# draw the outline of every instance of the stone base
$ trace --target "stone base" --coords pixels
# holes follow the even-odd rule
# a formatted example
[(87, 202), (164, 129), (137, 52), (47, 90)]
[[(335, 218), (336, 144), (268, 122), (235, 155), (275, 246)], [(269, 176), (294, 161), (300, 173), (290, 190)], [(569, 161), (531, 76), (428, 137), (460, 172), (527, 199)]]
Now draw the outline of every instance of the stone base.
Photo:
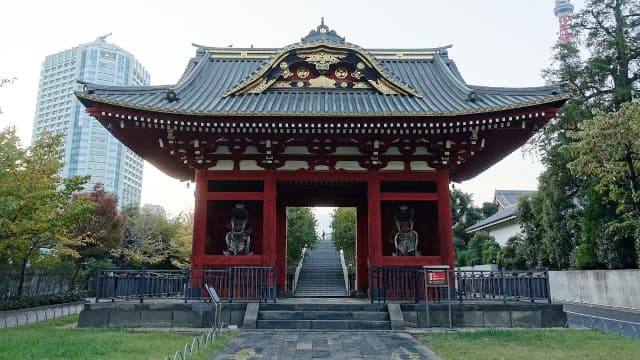
[[(538, 328), (561, 327), (566, 325), (567, 317), (561, 304), (513, 303), (504, 304), (500, 303), (482, 304), (466, 304), (452, 303), (452, 327), (521, 327)], [(422, 304), (400, 304), (406, 326), (426, 327), (426, 305)], [(448, 308), (447, 304), (429, 304), (429, 320), (431, 327), (449, 327)]]
[[(80, 314), (78, 327), (112, 328), (153, 327), (181, 327), (202, 328), (211, 327), (213, 323), (213, 309), (211, 304), (202, 302), (194, 303), (174, 303), (168, 302), (141, 304), (117, 302), (111, 303), (85, 304), (84, 310)], [(242, 326), (244, 319), (244, 315), (247, 304), (238, 303), (222, 304), (221, 318), (224, 324)]]

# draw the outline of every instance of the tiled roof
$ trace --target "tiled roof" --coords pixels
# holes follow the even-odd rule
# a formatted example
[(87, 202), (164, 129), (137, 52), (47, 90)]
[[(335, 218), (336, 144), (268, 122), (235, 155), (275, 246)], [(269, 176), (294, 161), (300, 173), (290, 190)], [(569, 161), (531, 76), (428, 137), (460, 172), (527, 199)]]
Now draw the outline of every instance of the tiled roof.
[[(375, 89), (270, 88), (261, 93), (224, 96), (226, 92), (249, 79), (264, 67), (282, 49), (232, 49), (245, 56), (214, 57), (212, 53), (225, 51), (229, 48), (199, 48), (196, 56), (189, 63), (182, 77), (175, 85), (137, 87), (121, 87), (87, 84), (84, 92), (76, 94), (82, 101), (103, 103), (157, 112), (204, 116), (435, 116), (455, 116), (521, 108), (534, 105), (563, 101), (566, 97), (560, 94), (559, 86), (550, 86), (526, 88), (505, 88), (468, 85), (461, 77), (453, 61), (449, 59), (445, 48), (429, 49), (434, 55), (429, 57), (405, 56), (414, 53), (424, 54), (424, 50), (411, 50), (393, 49), (386, 52), (406, 54), (395, 59), (379, 49), (369, 51), (357, 48), (354, 44), (353, 49), (360, 51), (372, 59), (383, 74), (395, 82), (416, 91), (420, 96), (383, 94)], [(166, 93), (170, 90), (176, 93), (177, 101), (168, 101)], [(260, 52), (263, 56), (246, 56)], [(474, 101), (469, 99), (473, 92)]]
[(477, 231), (490, 226), (510, 219), (515, 217), (516, 211), (518, 207), (516, 203), (516, 205), (506, 208), (478, 222), (465, 230), (465, 232), (470, 233)]
[(517, 206), (519, 199), (522, 195), (529, 195), (535, 193), (535, 191), (529, 190), (495, 190), (494, 201), (498, 203), (501, 207), (505, 209), (513, 206)]

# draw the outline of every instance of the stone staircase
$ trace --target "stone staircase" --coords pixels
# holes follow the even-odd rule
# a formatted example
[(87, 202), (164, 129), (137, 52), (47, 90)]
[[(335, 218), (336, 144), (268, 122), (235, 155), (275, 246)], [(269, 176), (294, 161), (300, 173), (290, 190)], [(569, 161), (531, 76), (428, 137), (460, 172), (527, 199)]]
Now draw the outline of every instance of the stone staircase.
[(294, 296), (299, 297), (342, 297), (347, 296), (339, 252), (334, 248), (330, 239), (319, 241), (317, 247), (313, 250), (307, 252), (303, 262)]
[(292, 329), (325, 330), (392, 330), (387, 304), (259, 304), (256, 326), (259, 329)]

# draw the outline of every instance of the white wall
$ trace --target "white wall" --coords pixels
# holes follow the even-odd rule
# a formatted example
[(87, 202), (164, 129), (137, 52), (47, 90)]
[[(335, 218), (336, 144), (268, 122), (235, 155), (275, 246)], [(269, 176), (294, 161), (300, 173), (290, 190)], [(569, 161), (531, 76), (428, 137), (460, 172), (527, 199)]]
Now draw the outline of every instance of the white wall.
[(640, 269), (631, 269), (629, 270), (597, 270), (575, 271), (549, 271), (551, 296), (553, 301), (563, 301), (625, 308), (629, 309), (640, 310)]
[(521, 233), (521, 229), (520, 226), (515, 219), (513, 219), (487, 228), (482, 231), (487, 231), (490, 235), (494, 237), (496, 241), (502, 248), (506, 243), (509, 238)]

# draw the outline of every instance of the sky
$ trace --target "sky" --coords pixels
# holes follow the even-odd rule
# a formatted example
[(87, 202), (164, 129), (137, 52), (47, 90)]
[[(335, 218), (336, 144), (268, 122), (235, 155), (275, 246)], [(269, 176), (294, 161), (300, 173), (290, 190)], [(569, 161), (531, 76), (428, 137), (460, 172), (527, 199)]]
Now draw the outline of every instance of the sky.
[[(519, 87), (545, 85), (540, 72), (550, 65), (551, 49), (557, 40), (558, 22), (553, 13), (554, 0), (398, 0), (252, 1), (246, 0), (224, 1), (144, 1), (122, 0), (98, 1), (48, 1), (22, 0), (18, 1), (3, 1), (0, 5), (0, 77), (16, 79), (14, 83), (0, 88), (0, 129), (13, 124), (24, 145), (30, 144), (41, 63), (47, 55), (93, 41), (96, 37), (110, 33), (109, 41), (134, 54), (151, 75), (151, 85), (173, 84), (177, 81), (188, 61), (196, 53), (193, 45), (249, 47), (282, 47), (298, 41), (325, 18), (325, 23), (348, 41), (364, 48), (422, 48), (453, 45), (448, 54), (456, 63), (467, 83), (477, 85)], [(518, 150), (475, 178), (453, 186), (472, 194), (476, 204), (492, 200), (494, 189), (536, 189), (538, 176), (543, 167), (535, 157)], [(172, 215), (193, 208), (193, 187), (168, 177), (145, 162), (141, 203), (160, 204)], [(316, 210), (321, 229), (328, 229), (330, 208)], [(578, 11), (584, 4), (584, 0), (572, 0)]]

